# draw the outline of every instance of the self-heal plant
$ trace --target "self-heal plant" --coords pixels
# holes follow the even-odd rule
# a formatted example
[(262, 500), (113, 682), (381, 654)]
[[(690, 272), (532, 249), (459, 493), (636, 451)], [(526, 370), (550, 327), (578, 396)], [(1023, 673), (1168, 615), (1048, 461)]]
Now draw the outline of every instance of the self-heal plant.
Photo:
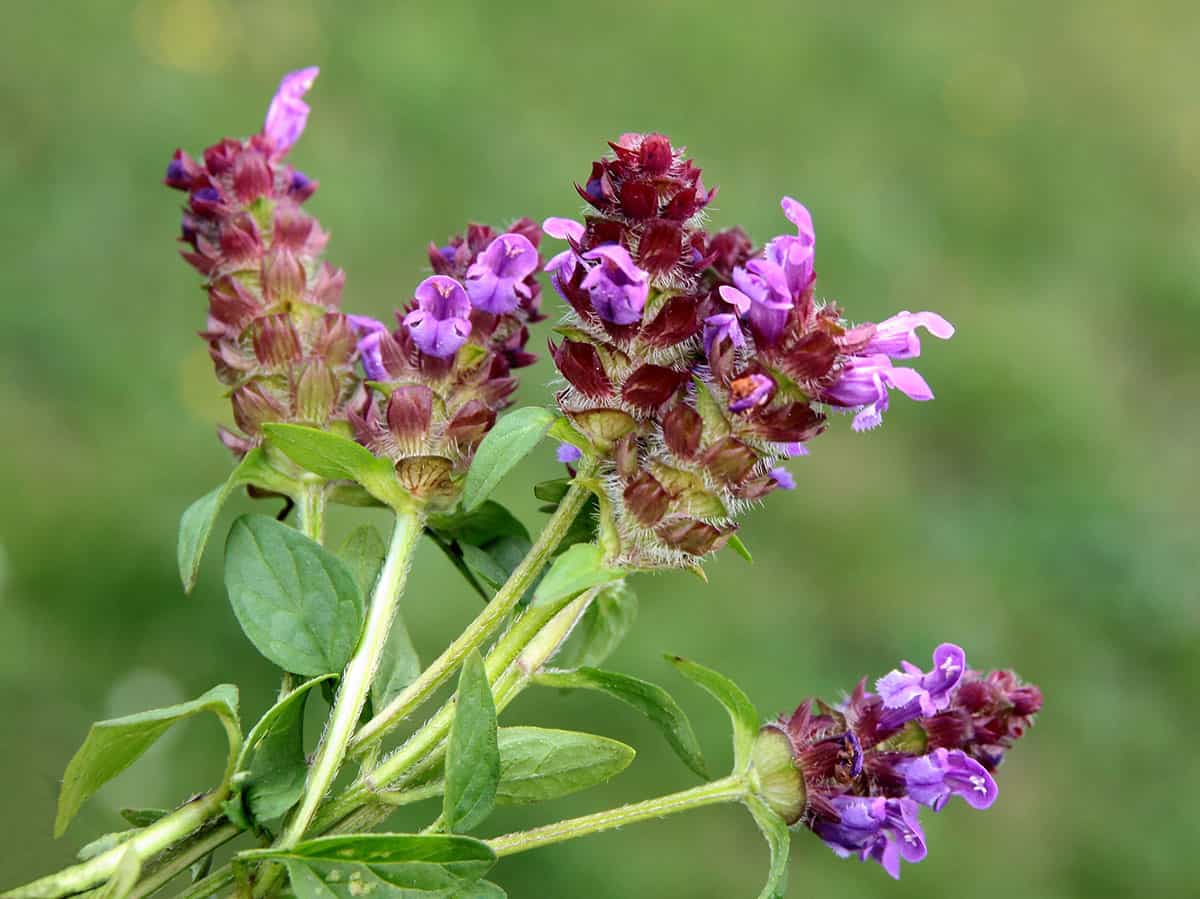
[[(1041, 692), (1009, 671), (979, 672), (955, 643), (937, 646), (930, 669), (907, 663), (834, 703), (807, 699), (793, 712), (765, 723), (746, 694), (724, 675), (676, 655), (667, 662), (726, 707), (733, 731), (734, 764), (714, 779), (685, 711), (663, 687), (601, 667), (635, 621), (637, 600), (625, 579), (634, 572), (700, 566), (726, 545), (751, 560), (736, 530), (752, 505), (798, 483), (788, 466), (844, 410), (856, 432), (879, 426), (893, 390), (927, 401), (933, 393), (915, 369), (895, 363), (920, 356), (919, 329), (945, 340), (955, 329), (938, 314), (902, 312), (877, 324), (851, 322), (834, 302), (816, 296), (815, 231), (807, 208), (786, 196), (781, 209), (794, 229), (756, 249), (742, 228), (708, 232), (704, 215), (714, 195), (697, 166), (661, 134), (624, 134), (576, 189), (587, 206), (582, 218), (521, 219), (503, 231), (477, 224), (429, 251), (431, 273), (398, 290), (394, 322), (341, 312), (344, 275), (321, 261), (327, 235), (302, 208), (318, 185), (285, 161), (307, 125), (315, 67), (285, 75), (257, 135), (217, 143), (198, 161), (179, 150), (167, 167), (166, 185), (184, 192), (183, 257), (203, 276), (210, 308), (203, 333), (237, 427), (218, 431), (237, 462), (227, 481), (189, 507), (181, 519), (178, 565), (188, 591), (224, 500), (236, 489), (286, 501), (279, 517), (244, 515), (232, 522), (225, 545), (225, 583), (233, 611), (248, 639), (281, 670), (278, 701), (243, 730), (235, 686), (221, 685), (188, 703), (96, 723), (64, 775), (55, 829), (60, 835), (85, 801), (178, 721), (212, 712), (230, 743), (222, 780), (171, 811), (128, 810), (129, 826), (84, 846), (80, 863), (3, 894), (10, 899), (50, 899), (95, 890), (106, 899), (138, 899), (177, 881), (184, 897), (503, 897), (504, 890), (483, 877), (506, 855), (719, 802), (745, 805), (769, 843), (772, 867), (762, 897), (784, 896), (791, 828), (809, 831), (838, 855), (876, 861), (891, 876), (929, 852), (920, 817), (955, 803), (984, 810), (997, 801), (996, 768), (1042, 708)], [(496, 806), (546, 802), (606, 782), (631, 763), (633, 748), (594, 734), (499, 723), (517, 694), (538, 687), (589, 691), (620, 701), (649, 718), (701, 784), (676, 793), (489, 839), (476, 836)], [(405, 629), (400, 603), (414, 548), (423, 536), (435, 542), (486, 604), (436, 658), (423, 665)], [(532, 363), (529, 327), (542, 321), (541, 273), (567, 303), (549, 348), (559, 375), (552, 406), (509, 410), (518, 370)], [(554, 440), (567, 475), (533, 486), (549, 518), (536, 536), (489, 494), (544, 439)], [(393, 520), (388, 541), (364, 524), (335, 552), (325, 546), (324, 511), (330, 502), (387, 509)], [(375, 832), (397, 806), (436, 801), (420, 833)], [(314, 748), (303, 739), (306, 704), (328, 702), (327, 721)], [(439, 707), (427, 706), (436, 689), (453, 679), (457, 688)], [(542, 231), (567, 246), (543, 263)], [(221, 849), (244, 832), (258, 839), (258, 848)]]

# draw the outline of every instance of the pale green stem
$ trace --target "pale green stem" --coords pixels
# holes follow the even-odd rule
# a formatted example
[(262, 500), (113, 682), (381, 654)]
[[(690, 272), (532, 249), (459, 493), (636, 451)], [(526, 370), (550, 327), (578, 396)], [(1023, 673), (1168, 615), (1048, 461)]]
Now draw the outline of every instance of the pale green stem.
[[(492, 687), (498, 714), (514, 699), (528, 682), (530, 676), (548, 660), (602, 587), (597, 587), (572, 600), (528, 608), (500, 639), (485, 659), (485, 669)], [(329, 807), (317, 822), (316, 829), (322, 831), (349, 815), (359, 824), (368, 822), (372, 827), (388, 815), (388, 809), (370, 808), (357, 811), (364, 803), (371, 803), (382, 789), (403, 777), (407, 782), (415, 779), (438, 761), (454, 717), (456, 698), (451, 698), (432, 718), (394, 753), (385, 759), (372, 771), (363, 775)]]
[(211, 816), (219, 813), (228, 789), (223, 788), (193, 801), (150, 825), (129, 840), (86, 862), (66, 869), (0, 895), (4, 899), (53, 899), (89, 889), (105, 881), (111, 876), (124, 853), (129, 849), (142, 858), (148, 858), (168, 848), (203, 826)]
[(230, 824), (218, 826), (206, 835), (185, 846), (179, 848), (156, 869), (141, 879), (125, 899), (141, 899), (155, 892), (184, 870), (241, 833), (240, 827)]
[(450, 677), (468, 654), (482, 645), (509, 615), (540, 573), (590, 495), (591, 491), (580, 483), (590, 475), (595, 462), (582, 465), (576, 479), (526, 556), (480, 614), (417, 679), (355, 734), (349, 748), (350, 753), (358, 753), (387, 734), (425, 701), (436, 689)]
[(322, 481), (313, 482), (305, 481), (294, 498), (297, 508), (297, 529), (316, 542), (323, 543), (326, 502), (326, 484)]
[(731, 776), (679, 792), (581, 817), (566, 820), (526, 831), (510, 833), (487, 841), (489, 846), (502, 857), (643, 821), (662, 817), (714, 804), (741, 801), (747, 794), (747, 785), (740, 775)]
[(235, 877), (231, 864), (226, 863), (224, 866), (192, 885), (187, 889), (177, 895), (174, 899), (201, 899), (219, 891), (234, 881)]
[(275, 844), (275, 848), (290, 848), (302, 839), (342, 763), (350, 739), (363, 707), (395, 614), (414, 550), (423, 528), (423, 513), (415, 509), (398, 510), (388, 553), (374, 590), (359, 646), (344, 671), (336, 700), (307, 779), (304, 795)]

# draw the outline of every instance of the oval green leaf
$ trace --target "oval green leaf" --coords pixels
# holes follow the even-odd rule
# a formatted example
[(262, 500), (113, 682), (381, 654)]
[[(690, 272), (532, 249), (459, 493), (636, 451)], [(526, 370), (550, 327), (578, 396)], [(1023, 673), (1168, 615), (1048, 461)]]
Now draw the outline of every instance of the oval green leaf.
[(204, 712), (214, 712), (222, 722), (229, 738), (230, 754), (227, 778), (231, 773), (242, 743), (238, 715), (238, 691), (234, 685), (225, 684), (215, 687), (196, 699), (176, 705), (94, 723), (83, 744), (68, 763), (60, 790), (54, 831), (56, 837), (61, 836), (83, 803), (103, 785), (130, 766), (167, 730), (177, 722)]
[(490, 814), (494, 806), (500, 773), (500, 767), (495, 704), (482, 658), (476, 649), (465, 660), (461, 670), (454, 714), (446, 749), (446, 780), (444, 796), (443, 815), (447, 829), (456, 832), (467, 831), (479, 824)]
[(309, 538), (273, 519), (258, 515), (245, 515), (235, 521), (226, 543), (225, 580), (233, 610), (245, 634), (262, 654), (283, 669), (306, 677), (341, 671), (357, 645), (363, 618), (363, 599), (346, 564)]
[(553, 413), (542, 407), (523, 407), (503, 416), (481, 442), (466, 477), (462, 499), (463, 510), (469, 511), (480, 505), (491, 493), (507, 473), (525, 457), (544, 436), (555, 420)]
[(591, 734), (534, 727), (506, 727), (499, 730), (498, 742), (501, 761), (500, 777), (497, 793), (497, 802), (503, 804), (529, 804), (565, 796), (604, 783), (626, 768), (634, 760), (635, 752), (631, 747), (611, 739)]
[(663, 688), (651, 683), (625, 674), (592, 668), (581, 668), (574, 671), (547, 671), (535, 676), (534, 683), (543, 686), (570, 689), (587, 689), (600, 691), (634, 708), (656, 725), (677, 755), (695, 773), (706, 780), (709, 776), (700, 746), (688, 717), (675, 700)]
[(558, 556), (537, 587), (531, 602), (532, 606), (547, 605), (576, 595), (597, 585), (620, 580), (624, 575), (620, 570), (604, 568), (602, 564), (603, 556), (601, 549), (596, 545), (579, 543), (572, 546)]

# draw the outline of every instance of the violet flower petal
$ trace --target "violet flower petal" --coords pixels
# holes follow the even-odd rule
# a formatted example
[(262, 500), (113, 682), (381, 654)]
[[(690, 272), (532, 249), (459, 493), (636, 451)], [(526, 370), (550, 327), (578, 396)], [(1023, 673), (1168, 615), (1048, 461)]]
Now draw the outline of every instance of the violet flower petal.
[(918, 327), (924, 327), (931, 335), (944, 340), (953, 336), (955, 329), (946, 319), (936, 313), (925, 311), (914, 313), (903, 311), (875, 325), (874, 335), (862, 350), (863, 354), (883, 354), (895, 359), (917, 358), (921, 352), (920, 342), (915, 332)]
[(465, 287), (474, 308), (493, 314), (507, 314), (516, 309), (522, 297), (529, 296), (529, 288), (522, 282), (538, 267), (538, 253), (529, 240), (520, 234), (506, 233), (493, 240), (467, 272)]
[(319, 67), (310, 67), (285, 74), (269, 106), (262, 132), (271, 142), (275, 159), (284, 156), (304, 131), (310, 108), (302, 98), (312, 86), (319, 73)]

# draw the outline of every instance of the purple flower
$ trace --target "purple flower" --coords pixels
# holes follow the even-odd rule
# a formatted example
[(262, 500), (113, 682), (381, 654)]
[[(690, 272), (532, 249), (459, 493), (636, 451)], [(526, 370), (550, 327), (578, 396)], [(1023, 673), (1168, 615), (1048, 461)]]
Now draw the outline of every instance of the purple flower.
[(470, 313), (471, 305), (464, 287), (452, 278), (435, 275), (424, 280), (414, 292), (418, 307), (407, 314), (403, 321), (419, 349), (425, 354), (442, 358), (452, 356), (465, 342), (471, 331)]
[(809, 288), (814, 281), (815, 237), (811, 216), (806, 207), (790, 197), (786, 197), (780, 202), (786, 217), (797, 226), (798, 234), (794, 236), (787, 235), (777, 237), (768, 243), (764, 252), (765, 258), (779, 267), (784, 273), (792, 296), (796, 297)]
[(584, 254), (582, 259), (598, 263), (590, 269), (581, 284), (581, 288), (589, 292), (593, 307), (600, 318), (617, 325), (627, 325), (639, 321), (648, 296), (649, 284), (649, 275), (637, 267), (625, 249), (617, 245), (602, 245)]
[(573, 445), (568, 443), (561, 443), (557, 449), (556, 454), (557, 461), (564, 464), (572, 464), (579, 461), (582, 457), (582, 451)]
[(955, 332), (955, 328), (941, 316), (927, 311), (913, 313), (903, 311), (875, 325), (874, 334), (862, 351), (863, 355), (880, 354), (896, 359), (914, 358), (920, 355), (920, 342), (915, 332), (918, 327), (925, 327), (930, 334), (941, 339), (949, 339)]
[(856, 855), (863, 861), (870, 859), (877, 862), (894, 878), (899, 879), (901, 859), (915, 864), (925, 858), (927, 851), (919, 819), (919, 806), (909, 798), (889, 799), (881, 797), (837, 796), (829, 801), (840, 820), (835, 822), (827, 818), (819, 818), (813, 825), (813, 830), (835, 853), (844, 858)]
[(786, 468), (780, 467), (776, 467), (769, 472), (769, 476), (775, 481), (779, 488), (789, 490), (795, 489), (796, 483), (793, 476)]
[(733, 380), (730, 385), (730, 398), (729, 409), (734, 412), (740, 412), (764, 405), (769, 402), (775, 391), (775, 382), (768, 376), (756, 372)]
[(784, 453), (789, 457), (808, 456), (810, 451), (803, 443), (797, 442), (790, 442), (784, 445)]
[(793, 297), (785, 270), (774, 262), (764, 259), (754, 259), (733, 271), (733, 279), (736, 287), (722, 286), (719, 291), (722, 298), (733, 305), (748, 321), (756, 340), (768, 346), (773, 345), (784, 332), (793, 306)]
[(529, 240), (520, 234), (510, 233), (497, 236), (466, 273), (466, 291), (474, 308), (493, 314), (507, 314), (517, 308), (521, 298), (528, 298), (532, 292), (524, 280), (538, 267), (538, 253)]
[(966, 667), (964, 651), (955, 644), (942, 643), (933, 652), (933, 668), (927, 673), (906, 660), (901, 663), (902, 670), (894, 670), (878, 680), (875, 685), (885, 708), (902, 710), (906, 713), (911, 712), (910, 718), (921, 716), (932, 716), (948, 707), (951, 699), (951, 693), (962, 677)]
[(273, 144), (273, 157), (278, 158), (284, 156), (304, 131), (310, 108), (302, 99), (304, 95), (312, 86), (319, 72), (318, 67), (308, 67), (285, 75), (281, 81), (279, 87), (270, 104), (263, 128), (263, 133)]
[(995, 780), (981, 764), (961, 751), (938, 748), (923, 757), (902, 760), (896, 767), (904, 778), (908, 795), (917, 802), (928, 806), (936, 812), (941, 810), (955, 794), (960, 796), (973, 808), (986, 809), (996, 800), (998, 789)]
[(821, 399), (829, 404), (846, 407), (862, 407), (855, 417), (852, 427), (856, 431), (870, 430), (880, 424), (884, 413), (889, 407), (888, 388), (896, 388), (913, 400), (922, 401), (933, 399), (932, 391), (919, 373), (912, 369), (893, 367), (886, 355), (876, 355), (863, 357), (851, 357), (840, 373), (837, 381), (823, 392)]
[(386, 381), (391, 378), (382, 360), (381, 342), (388, 333), (387, 327), (381, 322), (369, 316), (347, 315), (346, 319), (358, 337), (357, 348), (367, 378), (376, 381)]
[[(547, 235), (556, 239), (567, 240), (577, 245), (583, 238), (585, 233), (584, 225), (571, 219), (551, 217), (543, 221), (543, 230)], [(569, 281), (574, 272), (578, 260), (573, 247), (556, 255), (548, 261), (544, 268), (545, 273), (561, 272), (558, 277), (565, 281)]]
[(741, 347), (745, 345), (745, 339), (735, 314), (729, 313), (722, 313), (710, 316), (705, 320), (703, 334), (703, 343), (706, 356), (711, 356), (713, 348), (719, 341), (728, 338), (734, 347)]
[(345, 317), (359, 338), (362, 338), (378, 332), (387, 332), (388, 328), (380, 321), (368, 316), (349, 314)]

